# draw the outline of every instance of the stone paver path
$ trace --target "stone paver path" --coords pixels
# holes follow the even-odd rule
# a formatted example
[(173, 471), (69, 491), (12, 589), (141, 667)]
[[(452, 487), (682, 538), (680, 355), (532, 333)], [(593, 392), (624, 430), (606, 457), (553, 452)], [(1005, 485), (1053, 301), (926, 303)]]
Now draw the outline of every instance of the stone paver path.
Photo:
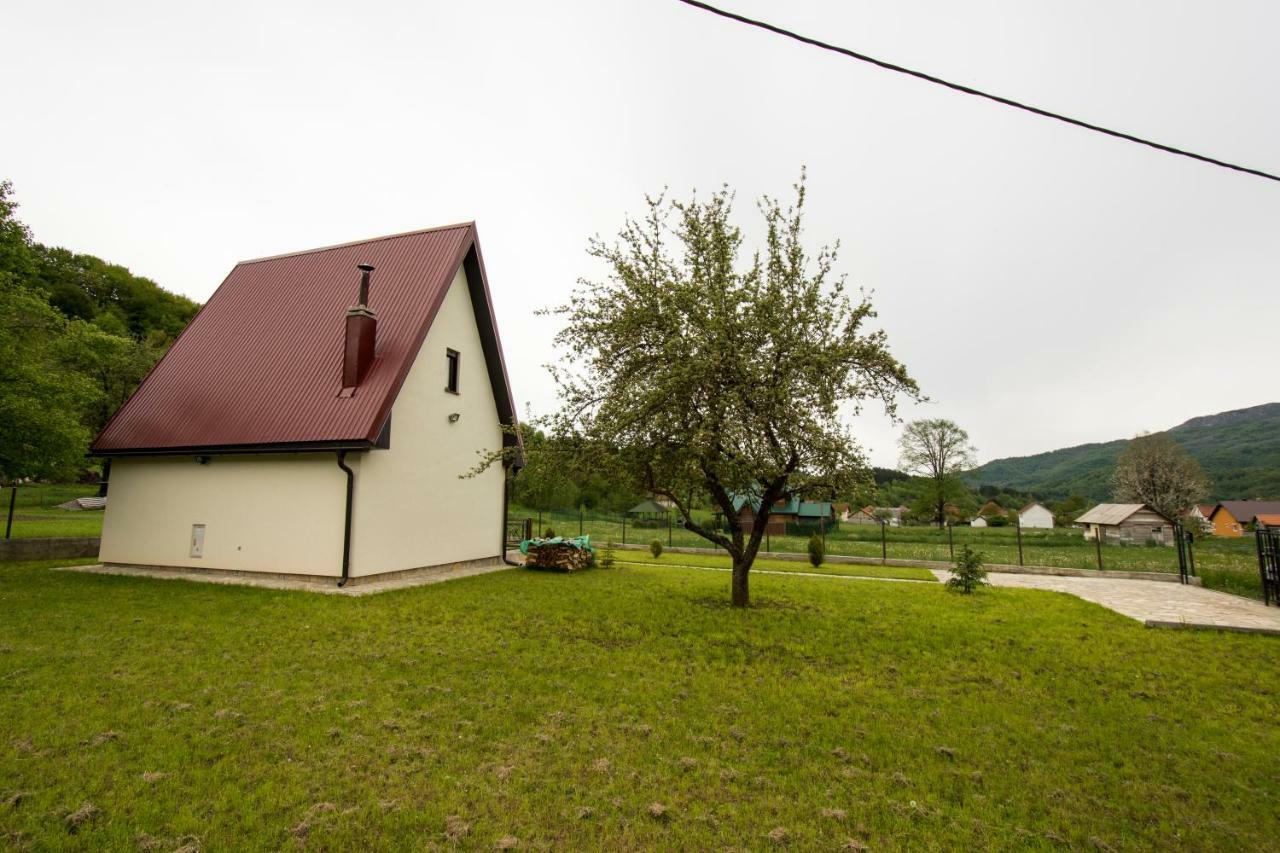
[[(992, 572), (987, 579), (993, 586), (1039, 589), (1068, 593), (1101, 605), (1152, 627), (1196, 627), (1280, 635), (1280, 608), (1266, 606), (1261, 602), (1195, 586), (1138, 580), (1044, 576)], [(943, 570), (934, 570), (939, 580), (945, 580), (949, 573)]]

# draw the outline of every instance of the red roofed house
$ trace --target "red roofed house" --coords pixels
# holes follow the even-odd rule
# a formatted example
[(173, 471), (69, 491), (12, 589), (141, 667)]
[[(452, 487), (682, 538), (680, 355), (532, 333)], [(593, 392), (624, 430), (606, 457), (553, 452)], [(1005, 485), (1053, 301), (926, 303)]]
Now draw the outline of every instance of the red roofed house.
[(99, 559), (108, 564), (261, 572), (339, 581), (425, 568), (494, 561), (504, 555), (506, 470), (499, 464), (471, 478), (460, 478), (478, 461), (477, 453), (509, 447), (508, 467), (522, 465), (513, 406), (474, 223), (468, 223), (238, 263), (136, 391), (97, 436), (90, 451), (110, 462), (109, 494)]
[(1229, 500), (1218, 502), (1210, 514), (1209, 518), (1215, 536), (1233, 538), (1243, 536), (1246, 531), (1246, 527), (1256, 515), (1280, 514), (1280, 501)]

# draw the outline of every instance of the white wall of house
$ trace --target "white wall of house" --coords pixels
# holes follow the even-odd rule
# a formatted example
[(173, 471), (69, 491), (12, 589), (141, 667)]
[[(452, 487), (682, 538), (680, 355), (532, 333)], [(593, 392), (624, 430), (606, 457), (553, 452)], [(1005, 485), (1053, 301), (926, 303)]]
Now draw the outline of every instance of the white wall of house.
[[(352, 543), (352, 577), (494, 557), (501, 555), (504, 522), (502, 504), (503, 466), (493, 465), (484, 474), (468, 479), (458, 478), (479, 461), (477, 452), (500, 448), (502, 432), (465, 275), (459, 268), (392, 409), (390, 449), (353, 454), (356, 473)], [(445, 391), (447, 371), (446, 349), (460, 352), (459, 394)], [(460, 415), (455, 423), (448, 420), (452, 413)]]
[[(102, 562), (171, 567), (196, 567), (277, 573), (339, 576), (341, 565), (343, 522), (346, 479), (331, 453), (213, 457), (206, 465), (189, 456), (120, 458), (113, 461), (99, 558)], [(193, 525), (204, 525), (203, 556), (192, 556)]]
[(971, 522), (971, 527), (978, 528), (984, 528), (988, 526), (987, 522), (985, 518), (980, 516), (976, 516)]
[(1054, 527), (1054, 516), (1047, 508), (1039, 504), (1035, 504), (1020, 513), (1020, 524), (1024, 528), (1050, 529)]
[[(479, 458), (476, 452), (501, 447), (502, 433), (465, 276), (460, 268), (393, 406), (390, 448), (348, 454), (347, 462), (355, 472), (351, 565), (351, 577), (496, 557), (501, 554), (503, 471), (501, 464), (472, 479), (459, 479)], [(339, 577), (341, 573), (346, 481), (333, 453), (217, 456), (200, 465), (192, 456), (120, 458), (113, 462), (100, 556), (103, 562), (154, 566), (185, 567)], [(460, 352), (459, 394), (446, 391), (446, 348)], [(204, 525), (202, 556), (191, 556), (193, 525)]]

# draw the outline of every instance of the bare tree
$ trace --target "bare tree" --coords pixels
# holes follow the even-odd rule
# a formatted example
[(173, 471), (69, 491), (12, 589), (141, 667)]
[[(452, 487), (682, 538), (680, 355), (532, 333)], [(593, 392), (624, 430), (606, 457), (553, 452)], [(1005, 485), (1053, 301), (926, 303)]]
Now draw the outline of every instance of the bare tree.
[(1208, 492), (1209, 480), (1201, 466), (1167, 433), (1156, 433), (1134, 438), (1117, 459), (1113, 477), (1113, 494), (1117, 501), (1131, 503), (1145, 503), (1171, 519), (1177, 519)]
[(899, 441), (900, 466), (905, 472), (926, 478), (928, 482), (927, 499), (935, 511), (935, 520), (940, 527), (946, 522), (946, 503), (964, 489), (958, 478), (959, 473), (973, 466), (976, 449), (971, 446), (968, 433), (954, 422), (946, 419), (921, 419), (907, 424)]

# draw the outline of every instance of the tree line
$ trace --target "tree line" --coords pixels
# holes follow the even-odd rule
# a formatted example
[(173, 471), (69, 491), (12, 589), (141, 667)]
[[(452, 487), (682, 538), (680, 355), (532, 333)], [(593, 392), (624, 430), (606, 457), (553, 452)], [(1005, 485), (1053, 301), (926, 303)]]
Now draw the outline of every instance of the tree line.
[[(1037, 499), (1053, 513), (1057, 524), (1066, 527), (1097, 502), (1076, 493), (1054, 501), (1014, 487), (990, 484), (973, 486), (964, 478), (974, 459), (967, 432), (949, 419), (928, 419), (906, 423), (899, 444), (902, 470), (876, 467), (856, 472), (844, 492), (827, 496), (849, 504), (853, 510), (863, 507), (906, 507), (905, 520), (921, 524), (968, 523), (981, 508), (993, 504), (1003, 510), (985, 517), (989, 526), (1013, 525), (1017, 510)], [(622, 456), (599, 446), (591, 450), (597, 465), (589, 467), (574, 464), (584, 452), (579, 440), (548, 434), (538, 429), (525, 429), (526, 466), (512, 484), (512, 501), (526, 510), (578, 509), (619, 515), (650, 495), (631, 480), (616, 475)], [(1128, 503), (1146, 503), (1176, 520), (1207, 492), (1207, 477), (1185, 450), (1166, 433), (1135, 438), (1117, 462), (1112, 475), (1113, 501)], [(687, 494), (688, 505), (712, 513), (718, 509), (705, 490), (695, 488)]]
[(92, 256), (36, 242), (28, 226), (19, 219), (11, 181), (0, 181), (0, 479), (7, 483), (30, 478), (65, 479), (90, 476), (95, 468), (85, 456), (90, 440), (133, 390), (198, 310), (198, 304), (120, 266)]

